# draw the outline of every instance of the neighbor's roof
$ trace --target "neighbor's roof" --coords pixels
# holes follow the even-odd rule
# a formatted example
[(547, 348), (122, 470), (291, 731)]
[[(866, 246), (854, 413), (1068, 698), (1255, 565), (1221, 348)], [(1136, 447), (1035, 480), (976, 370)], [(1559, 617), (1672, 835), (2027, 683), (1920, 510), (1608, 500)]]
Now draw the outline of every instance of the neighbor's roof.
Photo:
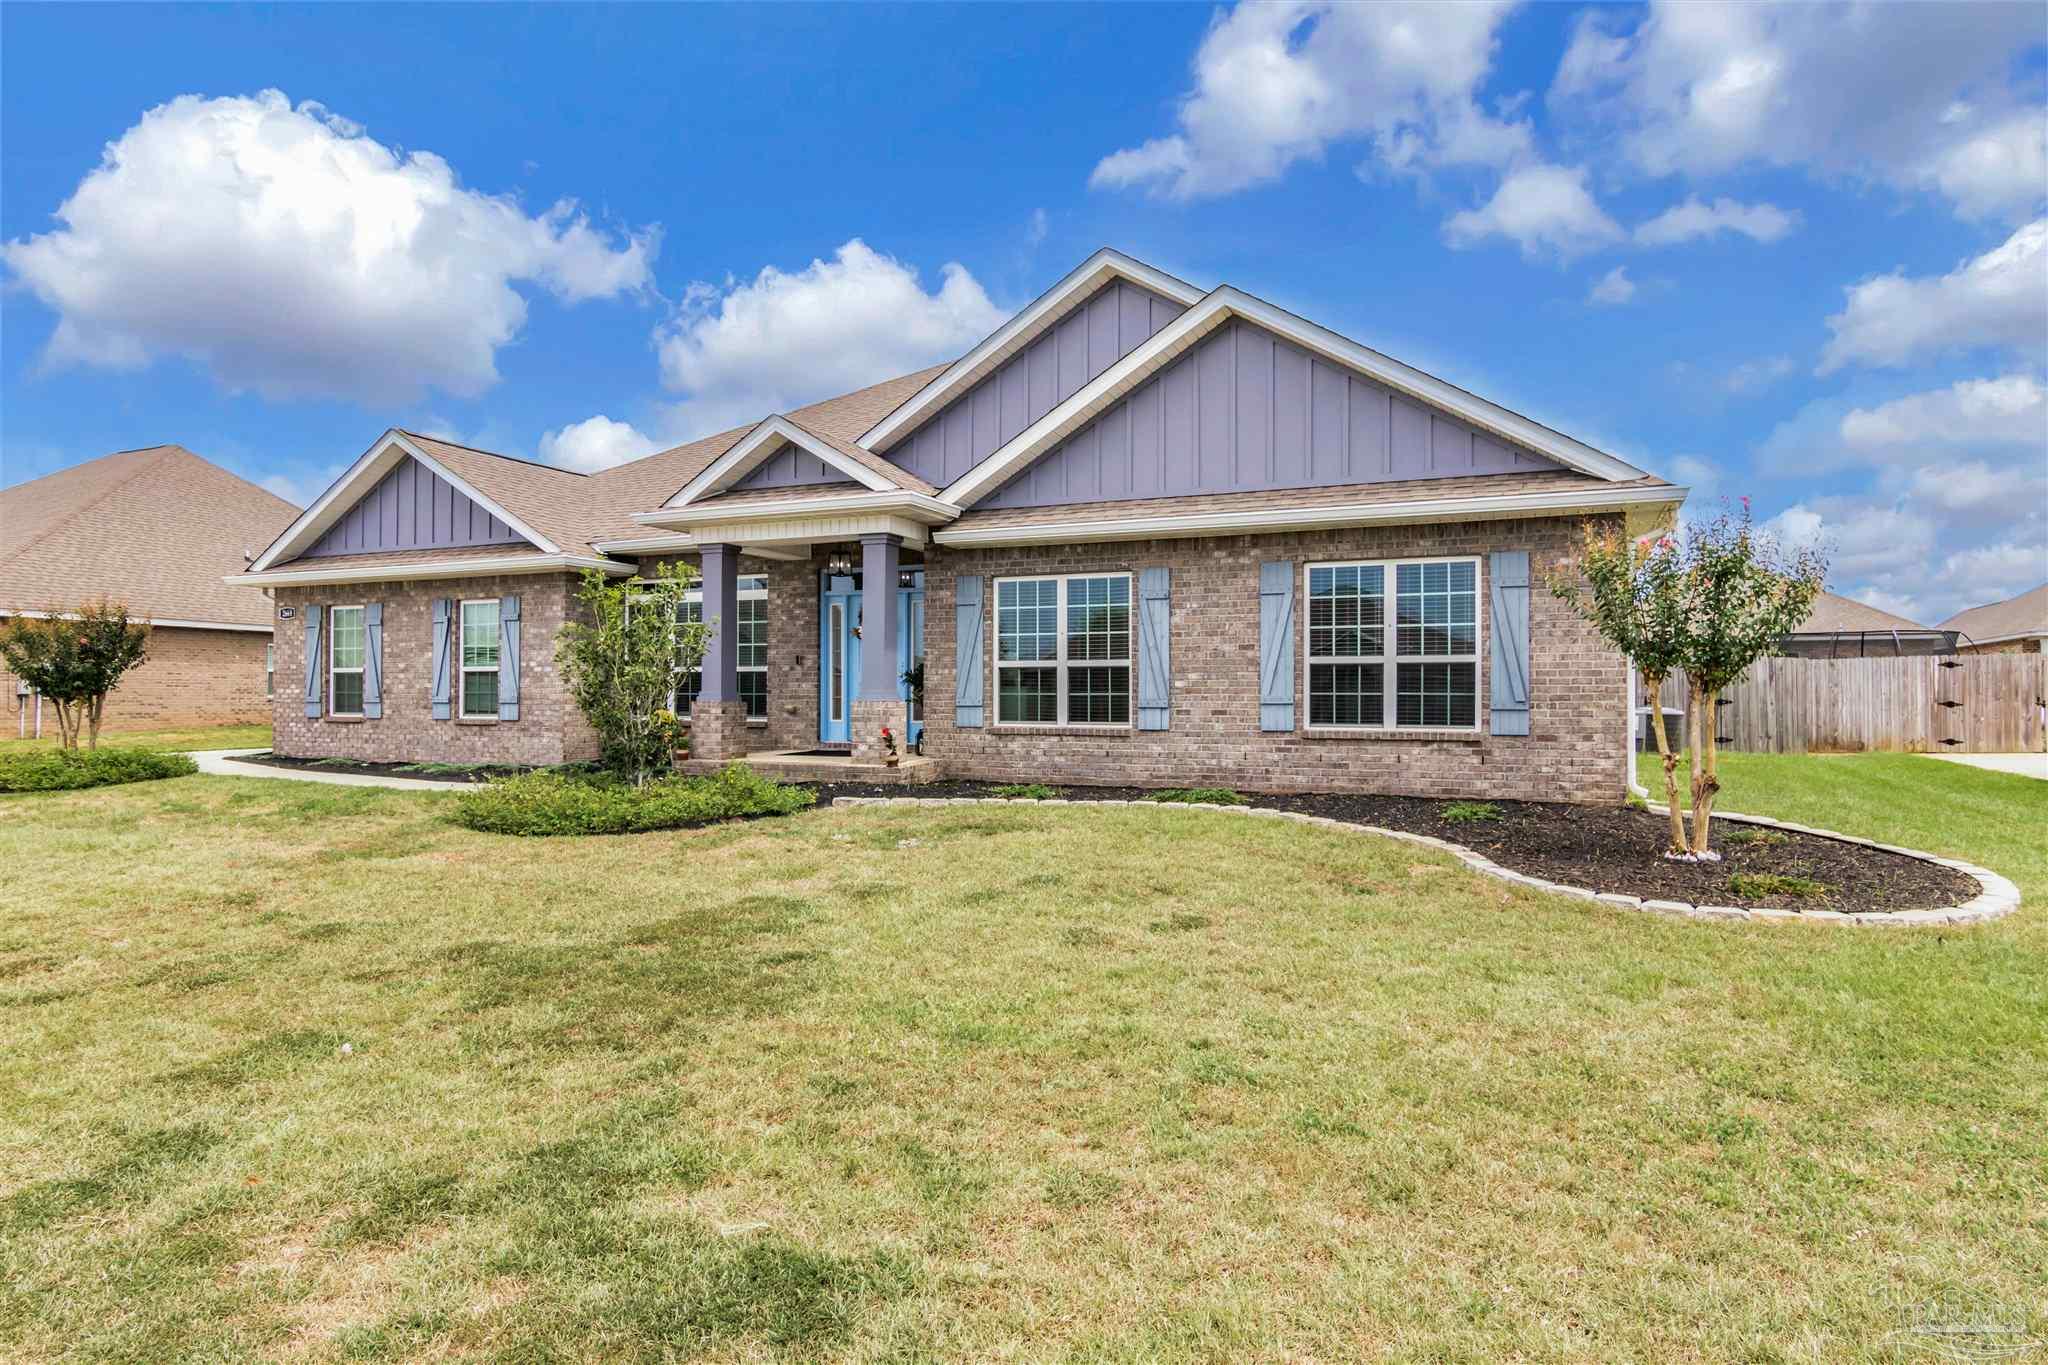
[(298, 514), (290, 503), (173, 443), (117, 453), (0, 491), (0, 609), (52, 612), (74, 611), (83, 601), (103, 596), (126, 603), (132, 614), (157, 619), (265, 627), (271, 624), (271, 606), (258, 589), (226, 585), (221, 576), (245, 569), (245, 555), (266, 547)]
[(2048, 583), (2007, 600), (1968, 609), (1942, 623), (1941, 629), (1961, 631), (1974, 641), (1985, 642), (2011, 637), (2048, 634)]
[(1904, 630), (1918, 631), (1926, 629), (1918, 623), (1851, 598), (1824, 591), (1818, 596), (1808, 617), (1793, 634), (1823, 634)]

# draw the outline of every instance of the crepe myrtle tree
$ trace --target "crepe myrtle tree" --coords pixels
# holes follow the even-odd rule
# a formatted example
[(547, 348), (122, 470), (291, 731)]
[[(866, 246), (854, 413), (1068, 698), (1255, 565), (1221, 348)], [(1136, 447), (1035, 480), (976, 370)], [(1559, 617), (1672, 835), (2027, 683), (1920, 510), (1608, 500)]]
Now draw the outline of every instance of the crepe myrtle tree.
[(96, 750), (106, 699), (127, 671), (146, 660), (151, 627), (148, 621), (131, 621), (126, 605), (103, 598), (83, 604), (75, 613), (47, 618), (13, 617), (0, 625), (0, 656), (13, 674), (53, 704), (59, 724), (61, 748), (77, 750), (82, 728), (90, 749)]
[(650, 576), (616, 583), (597, 570), (585, 570), (578, 589), (579, 617), (564, 624), (557, 636), (555, 656), (574, 699), (599, 736), (602, 762), (638, 786), (671, 768), (682, 731), (675, 708), (678, 696), (686, 695), (690, 674), (699, 667), (715, 624), (687, 620), (686, 599), (697, 580), (692, 570), (662, 563)]

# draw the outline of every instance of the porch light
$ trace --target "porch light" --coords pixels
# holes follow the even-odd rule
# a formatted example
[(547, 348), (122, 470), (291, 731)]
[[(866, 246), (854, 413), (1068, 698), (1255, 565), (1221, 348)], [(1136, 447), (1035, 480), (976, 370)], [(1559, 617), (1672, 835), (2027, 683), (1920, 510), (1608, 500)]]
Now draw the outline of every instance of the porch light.
[(831, 576), (843, 576), (852, 573), (852, 563), (851, 556), (844, 552), (832, 552), (826, 562), (826, 573)]
[(898, 586), (902, 589), (909, 589), (915, 586), (915, 571), (908, 568), (900, 568)]

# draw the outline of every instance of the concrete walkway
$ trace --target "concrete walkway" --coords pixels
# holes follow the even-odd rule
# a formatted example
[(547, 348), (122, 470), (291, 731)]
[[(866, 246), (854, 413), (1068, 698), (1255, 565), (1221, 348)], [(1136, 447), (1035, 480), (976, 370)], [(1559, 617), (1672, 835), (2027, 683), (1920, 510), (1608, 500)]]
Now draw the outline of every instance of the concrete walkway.
[(1974, 754), (1930, 754), (1925, 757), (1987, 770), (2008, 773), (2048, 781), (2048, 753)]
[(188, 756), (194, 760), (203, 774), (271, 779), (296, 780), (334, 785), (376, 787), (413, 791), (435, 790), (444, 791), (472, 790), (475, 785), (471, 783), (285, 768), (256, 763), (238, 762), (234, 760), (248, 755), (269, 752), (262, 749), (231, 749), (208, 751), (191, 751)]

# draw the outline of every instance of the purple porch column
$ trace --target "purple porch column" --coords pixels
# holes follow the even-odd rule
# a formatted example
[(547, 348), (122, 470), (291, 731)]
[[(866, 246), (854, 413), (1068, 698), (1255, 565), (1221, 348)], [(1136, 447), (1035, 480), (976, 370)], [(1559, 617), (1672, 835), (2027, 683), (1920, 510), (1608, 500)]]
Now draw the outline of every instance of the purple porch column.
[(711, 630), (702, 662), (702, 684), (699, 699), (702, 703), (738, 701), (736, 639), (738, 546), (729, 544), (707, 544), (701, 547), (702, 617)]
[(864, 702), (897, 702), (899, 698), (899, 608), (898, 585), (901, 537), (888, 534), (873, 534), (862, 537), (862, 604), (861, 671), (857, 699)]

